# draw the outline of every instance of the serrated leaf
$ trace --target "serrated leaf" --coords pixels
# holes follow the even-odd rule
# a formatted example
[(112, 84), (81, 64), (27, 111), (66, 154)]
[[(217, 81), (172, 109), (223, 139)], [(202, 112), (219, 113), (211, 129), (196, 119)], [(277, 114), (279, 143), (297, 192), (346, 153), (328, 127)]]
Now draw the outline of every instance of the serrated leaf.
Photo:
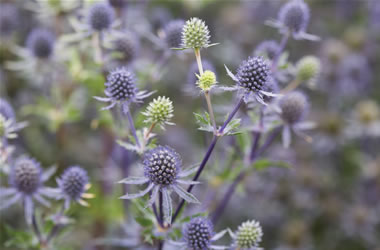
[(242, 119), (236, 118), (238, 119), (234, 119), (230, 121), (224, 130), (224, 134), (228, 135), (232, 135), (242, 133), (241, 131), (237, 131), (236, 129), (240, 126), (241, 120)]
[(203, 131), (214, 132), (213, 126), (212, 126), (209, 114), (206, 112), (204, 112), (204, 115), (198, 114), (199, 113), (194, 113), (196, 120), (197, 123), (200, 127), (198, 129)]

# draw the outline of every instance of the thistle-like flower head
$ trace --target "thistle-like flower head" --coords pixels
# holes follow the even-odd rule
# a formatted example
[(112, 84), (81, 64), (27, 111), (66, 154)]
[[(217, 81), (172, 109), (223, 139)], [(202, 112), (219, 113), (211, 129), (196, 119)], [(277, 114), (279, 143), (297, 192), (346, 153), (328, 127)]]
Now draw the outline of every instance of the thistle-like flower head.
[(209, 46), (210, 44), (210, 39), (209, 30), (207, 26), (204, 21), (198, 18), (194, 17), (187, 21), (183, 27), (182, 34), (182, 46), (185, 48), (191, 48), (196, 49), (205, 48)]
[(133, 34), (129, 34), (126, 36), (124, 36), (118, 39), (114, 42), (114, 46), (115, 50), (121, 54), (121, 60), (126, 63), (129, 63), (133, 61), (138, 53), (139, 48), (138, 43), (134, 35)]
[(111, 71), (107, 77), (107, 82), (105, 82), (105, 92), (106, 97), (93, 97), (96, 99), (103, 102), (109, 102), (110, 105), (101, 109), (109, 109), (113, 108), (116, 104), (121, 104), (122, 111), (125, 112), (128, 110), (128, 105), (133, 102), (142, 102), (142, 98), (143, 99), (153, 94), (155, 92), (138, 91), (135, 85), (135, 77), (133, 73), (125, 68), (121, 68)]
[(78, 166), (72, 166), (66, 170), (61, 177), (57, 179), (58, 187), (57, 193), (58, 191), (57, 199), (65, 199), (65, 208), (68, 209), (71, 201), (77, 202), (84, 206), (88, 206), (87, 202), (82, 199), (87, 198), (93, 198), (93, 194), (85, 193), (89, 186), (89, 180), (88, 176), (87, 171), (82, 168)]
[(53, 33), (49, 31), (44, 29), (36, 28), (28, 35), (27, 41), (26, 43), (27, 47), (32, 54), (36, 57), (40, 59), (44, 59), (48, 58), (52, 55), (54, 48), (54, 43), (55, 39)]
[(33, 159), (26, 157), (19, 157), (13, 164), (10, 171), (9, 180), (10, 187), (5, 188), (1, 187), (1, 197), (0, 210), (5, 209), (17, 202), (21, 199), (24, 206), (25, 217), (28, 224), (32, 224), (32, 216), (34, 208), (34, 199), (45, 206), (49, 206), (49, 202), (43, 197), (55, 197), (57, 193), (50, 188), (48, 188), (43, 185), (50, 177), (55, 172), (55, 168), (50, 168), (46, 171), (44, 173), (38, 162)]
[[(187, 82), (192, 85), (196, 84), (197, 80), (197, 74), (200, 74), (197, 62), (196, 61), (192, 63), (189, 70), (187, 78)], [(208, 70), (213, 72), (217, 71), (216, 70), (214, 66), (210, 61), (206, 60), (202, 60), (203, 69), (206, 71)]]
[(11, 170), (10, 181), (13, 187), (17, 189), (20, 192), (27, 194), (31, 194), (35, 193), (40, 186), (42, 182), (41, 177), (41, 169), (39, 163), (32, 159), (24, 157), (26, 158), (20, 158), (15, 162), (14, 166)]
[(202, 75), (197, 75), (198, 79), (197, 83), (198, 87), (202, 89), (204, 91), (208, 91), (217, 83), (215, 73), (209, 70), (205, 70)]
[(272, 40), (268, 40), (260, 43), (256, 48), (254, 52), (254, 55), (257, 56), (264, 56), (269, 59), (272, 60), (274, 59), (277, 54), (279, 50), (279, 45), (277, 41)]
[(304, 81), (309, 81), (316, 78), (320, 72), (320, 70), (321, 66), (320, 61), (317, 57), (313, 56), (306, 56), (299, 60), (296, 67), (297, 69), (297, 76), (299, 80)]
[(358, 103), (355, 108), (355, 112), (357, 117), (360, 122), (365, 124), (369, 124), (379, 119), (380, 117), (380, 109), (378, 104), (373, 100), (363, 100)]
[(134, 75), (131, 72), (124, 68), (122, 68), (111, 72), (107, 77), (107, 82), (105, 83), (106, 89), (106, 93), (108, 93), (108, 96), (112, 98), (117, 101), (130, 100), (134, 98), (136, 94), (135, 79)]
[(152, 123), (161, 125), (162, 126), (166, 124), (170, 125), (174, 125), (170, 121), (173, 116), (173, 105), (169, 98), (163, 96), (159, 96), (159, 97), (150, 102), (145, 112), (141, 113), (146, 116), (146, 120), (144, 122), (153, 124)]
[(263, 234), (262, 229), (258, 221), (253, 220), (251, 221), (247, 221), (241, 224), (238, 228), (235, 238), (236, 244), (239, 248), (240, 249), (251, 249), (258, 246), (262, 239)]
[(269, 67), (262, 57), (250, 57), (241, 63), (237, 71), (236, 77), (238, 80), (237, 84), (242, 87), (251, 92), (256, 92), (261, 91), (266, 84), (268, 79), (269, 74)]
[(16, 8), (13, 4), (0, 4), (0, 10), (1, 8), (0, 15), (0, 32), (1, 36), (8, 36), (17, 28), (18, 22), (18, 12)]
[(144, 156), (143, 164), (144, 166), (144, 174), (150, 181), (156, 185), (166, 186), (174, 183), (180, 170), (182, 163), (181, 156), (171, 148), (167, 146), (159, 146), (147, 152)]
[(85, 187), (88, 183), (88, 177), (87, 172), (83, 169), (77, 166), (74, 166), (67, 169), (62, 176), (61, 179), (62, 186), (61, 187), (64, 194), (71, 198), (71, 199), (76, 200), (80, 198), (85, 191)]
[(279, 21), (290, 30), (295, 33), (303, 32), (306, 30), (309, 20), (310, 16), (310, 12), (309, 8), (306, 3), (305, 3), (301, 0), (294, 0), (290, 2), (285, 4), (281, 9), (279, 13)]
[(211, 240), (214, 234), (213, 227), (213, 226), (210, 220), (206, 218), (201, 217), (197, 217), (195, 218), (194, 218), (188, 223), (184, 225), (183, 232), (184, 241), (187, 243), (187, 247), (190, 249), (199, 250), (209, 249), (211, 244)]
[(167, 146), (157, 146), (157, 147), (146, 152), (143, 158), (143, 164), (144, 176), (138, 177), (128, 177), (120, 181), (120, 183), (129, 184), (148, 184), (148, 186), (143, 190), (136, 194), (126, 194), (119, 198), (124, 199), (134, 199), (145, 195), (151, 191), (151, 195), (147, 206), (152, 205), (156, 200), (160, 191), (162, 193), (163, 201), (164, 224), (171, 224), (172, 212), (172, 204), (171, 193), (176, 193), (184, 200), (191, 203), (199, 203), (195, 196), (185, 190), (180, 184), (191, 185), (199, 184), (199, 182), (181, 179), (195, 172), (197, 168), (195, 167), (188, 169), (182, 170), (182, 161), (180, 155), (173, 149)]
[(297, 123), (303, 119), (308, 109), (308, 103), (306, 98), (305, 95), (300, 92), (293, 92), (286, 95), (280, 100), (279, 104), (282, 112), (281, 115), (282, 118), (286, 123), (291, 124)]
[(90, 8), (88, 16), (88, 22), (91, 28), (96, 31), (101, 31), (110, 28), (114, 18), (114, 13), (112, 8), (108, 4), (100, 3), (96, 3)]
[(169, 22), (164, 28), (165, 37), (165, 41), (168, 47), (171, 48), (177, 48), (181, 46), (182, 42), (182, 31), (185, 23), (184, 20), (180, 19), (178, 20), (174, 20)]

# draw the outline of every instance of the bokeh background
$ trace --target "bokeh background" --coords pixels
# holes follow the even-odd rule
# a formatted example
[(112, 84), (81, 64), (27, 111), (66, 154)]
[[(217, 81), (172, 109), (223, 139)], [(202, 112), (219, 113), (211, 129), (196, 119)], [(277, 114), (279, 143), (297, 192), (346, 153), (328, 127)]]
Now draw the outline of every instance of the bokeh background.
[[(116, 139), (126, 139), (128, 132), (126, 121), (118, 119), (118, 114), (99, 110), (103, 106), (91, 96), (102, 96), (107, 71), (126, 63), (136, 72), (140, 89), (157, 90), (157, 95), (169, 96), (174, 104), (174, 125), (165, 131), (156, 130), (160, 143), (176, 148), (181, 155), (186, 166), (200, 161), (210, 140), (207, 134), (199, 130), (192, 113), (204, 110), (205, 103), (194, 86), (189, 71), (195, 60), (193, 53), (175, 52), (164, 46), (162, 36), (166, 24), (175, 19), (187, 19), (194, 16), (204, 19), (211, 31), (211, 41), (221, 44), (202, 51), (202, 59), (210, 62), (214, 66), (219, 84), (228, 85), (233, 84), (225, 73), (224, 64), (234, 71), (241, 61), (252, 55), (257, 45), (264, 40), (281, 40), (278, 31), (264, 24), (266, 20), (276, 18), (280, 8), (286, 1), (268, 0), (229, 1), (225, 0), (131, 1), (120, 12), (123, 30), (133, 41), (133, 60), (126, 62), (112, 58), (115, 47), (105, 50), (106, 61), (102, 68), (94, 62), (91, 44), (83, 39), (78, 42), (62, 45), (62, 41), (74, 33), (75, 21), (85, 22), (83, 17), (91, 4), (98, 1), (60, 0), (2, 0), (0, 9), (1, 17), (11, 13), (3, 7), (10, 4), (15, 10), (9, 18), (15, 24), (10, 34), (2, 34), (0, 46), (0, 96), (12, 104), (20, 121), (28, 121), (28, 125), (12, 143), (16, 146), (16, 155), (27, 154), (37, 159), (46, 167), (57, 164), (59, 174), (70, 165), (80, 165), (89, 172), (92, 185), (91, 192), (96, 194), (89, 208), (74, 205), (68, 213), (76, 222), (68, 226), (58, 240), (57, 249), (119, 249), (118, 247), (92, 246), (93, 239), (108, 237), (128, 237), (122, 227), (125, 217), (133, 216), (133, 206), (125, 208), (118, 198), (123, 192), (122, 185), (115, 183), (127, 173), (134, 173), (139, 158), (116, 144)], [(290, 62), (295, 63), (305, 55), (315, 55), (321, 60), (322, 69), (314, 85), (301, 85), (300, 89), (308, 96), (311, 104), (308, 119), (316, 122), (319, 126), (309, 134), (313, 137), (312, 144), (296, 137), (288, 150), (281, 146), (280, 139), (266, 152), (265, 157), (289, 162), (290, 168), (268, 168), (262, 171), (256, 171), (246, 178), (228, 205), (216, 229), (235, 228), (244, 220), (252, 218), (261, 222), (264, 231), (263, 248), (270, 249), (380, 250), (380, 136), (379, 131), (380, 111), (380, 2), (376, 0), (308, 0), (311, 16), (308, 32), (322, 37), (320, 42), (290, 40), (286, 48)], [(241, 135), (223, 138), (202, 176), (203, 187), (195, 189), (196, 196), (203, 201), (203, 206), (189, 208), (186, 213), (195, 213), (213, 208), (232, 180), (223, 179), (224, 170), (239, 164), (244, 153), (244, 140), (250, 132), (246, 131)], [(28, 67), (29, 57), (22, 60), (15, 50), (15, 46), (24, 47), (27, 36), (36, 27), (48, 28), (56, 34), (56, 45), (52, 62), (44, 62), (32, 71)], [(22, 243), (29, 235), (19, 235), (17, 240), (12, 230), (27, 230), (20, 206), (1, 212), (0, 243), (2, 249), (22, 249)], [(236, 102), (232, 93), (214, 95), (213, 100), (219, 123)], [(142, 111), (146, 104), (132, 106), (137, 128), (143, 126)], [(244, 108), (238, 115), (243, 118), (243, 125), (248, 125), (250, 110)], [(54, 206), (40, 213), (42, 217), (54, 211)], [(17, 70), (8, 62), (22, 62)], [(0, 183), (6, 185), (8, 179), (2, 174)], [(53, 179), (49, 184), (56, 185)]]

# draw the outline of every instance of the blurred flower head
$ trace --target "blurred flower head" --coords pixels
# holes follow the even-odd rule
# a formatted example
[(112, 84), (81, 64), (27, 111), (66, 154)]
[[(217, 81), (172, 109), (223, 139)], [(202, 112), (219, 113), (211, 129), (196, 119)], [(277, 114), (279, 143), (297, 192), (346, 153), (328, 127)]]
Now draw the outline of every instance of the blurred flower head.
[(185, 23), (184, 20), (180, 19), (176, 20), (174, 20), (165, 25), (164, 29), (165, 41), (168, 47), (171, 48), (178, 48), (181, 46), (182, 42), (182, 31)]
[(29, 50), (36, 58), (43, 59), (49, 58), (53, 53), (54, 49), (54, 45), (55, 39), (54, 34), (50, 31), (45, 29), (37, 28), (33, 30), (32, 31), (28, 36), (26, 44)]
[(106, 30), (106, 29), (110, 28), (114, 18), (114, 12), (112, 8), (108, 4), (102, 3), (97, 3), (92, 6), (91, 7), (88, 14), (88, 23), (93, 30), (98, 31)]

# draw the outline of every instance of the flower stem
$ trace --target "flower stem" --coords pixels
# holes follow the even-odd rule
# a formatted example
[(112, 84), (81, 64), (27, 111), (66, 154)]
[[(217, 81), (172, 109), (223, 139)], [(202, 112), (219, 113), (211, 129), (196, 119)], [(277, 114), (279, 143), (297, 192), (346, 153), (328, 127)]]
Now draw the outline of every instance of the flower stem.
[(33, 211), (32, 220), (32, 225), (33, 231), (37, 237), (39, 242), (40, 242), (41, 246), (43, 243), (43, 241), (39, 227), (37, 223), (35, 212), (36, 211)]
[[(211, 121), (214, 129), (214, 132), (215, 134), (217, 130), (216, 125), (215, 118), (213, 110), (211, 101), (211, 97), (209, 91), (206, 91), (204, 92), (208, 108), (208, 113), (209, 111)], [(200, 49), (199, 48), (195, 48), (194, 50), (197, 63), (198, 67), (198, 70), (201, 76), (204, 73), (203, 68), (201, 57)]]
[(154, 128), (156, 124), (157, 123), (152, 123), (149, 129), (145, 135), (144, 138), (144, 140), (147, 140), (150, 134)]
[(211, 97), (209, 91), (206, 91), (204, 92), (207, 103), (210, 116), (211, 121), (214, 129), (214, 133), (216, 133), (217, 129), (216, 126), (215, 117), (214, 115), (212, 106), (211, 101)]
[[(244, 179), (247, 173), (247, 170), (242, 170), (239, 174), (235, 179), (228, 189), (222, 200), (217, 207), (214, 212), (212, 216), (212, 220), (213, 224), (216, 224), (220, 217), (223, 213), (228, 203), (236, 189), (236, 188), (240, 182)], [(251, 152), (251, 156), (254, 155), (250, 159), (250, 164), (252, 164), (258, 156), (265, 152), (274, 141), (277, 136), (280, 132), (282, 128), (282, 126), (277, 126), (272, 132), (261, 147), (255, 147), (255, 154)], [(254, 144), (257, 141), (255, 140)], [(258, 138), (258, 136), (255, 137)]]
[(297, 88), (301, 83), (301, 82), (299, 78), (295, 78), (292, 82), (279, 92), (282, 94), (285, 94)]
[(291, 33), (288, 32), (284, 33), (280, 43), (278, 51), (277, 51), (275, 56), (272, 62), (271, 68), (273, 72), (275, 71), (280, 57), (283, 51), (284, 50), (289, 39), (290, 34)]
[(130, 127), (131, 132), (135, 140), (137, 146), (140, 148), (140, 145), (139, 140), (137, 136), (136, 130), (135, 128), (133, 119), (129, 110), (129, 108), (128, 108), (124, 110), (125, 115), (127, 116)]
[(101, 39), (100, 34), (99, 32), (95, 32), (93, 35), (92, 42), (93, 40), (93, 44), (95, 51), (95, 62), (99, 64), (103, 64), (103, 58), (101, 44)]
[[(197, 181), (201, 174), (214, 149), (217, 142), (219, 138), (218, 136), (214, 135), (212, 140), (202, 161), (193, 179), (193, 181)], [(218, 133), (219, 135), (223, 135), (224, 130), (228, 124), (232, 119), (239, 109), (242, 104), (244, 100), (244, 97), (241, 97), (241, 98), (234, 108), (233, 110), (228, 117), (221, 128), (219, 129)], [(175, 212), (172, 218), (172, 223), (174, 223), (180, 212), (183, 206), (184, 206), (185, 200), (182, 199)], [(191, 192), (194, 186), (195, 185), (190, 185), (187, 190), (187, 192)]]

